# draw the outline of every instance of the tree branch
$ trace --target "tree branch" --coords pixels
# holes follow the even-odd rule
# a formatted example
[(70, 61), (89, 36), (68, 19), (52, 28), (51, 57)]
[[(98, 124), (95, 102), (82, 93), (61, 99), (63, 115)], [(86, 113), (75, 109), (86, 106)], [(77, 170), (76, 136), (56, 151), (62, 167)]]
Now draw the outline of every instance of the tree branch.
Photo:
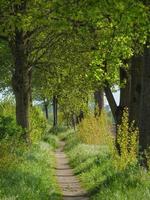
[(104, 91), (106, 95), (107, 100), (110, 106), (113, 116), (116, 122), (117, 120), (117, 115), (116, 117), (117, 112), (117, 108), (118, 108), (115, 100), (111, 90), (109, 86), (108, 87), (108, 83), (104, 88)]

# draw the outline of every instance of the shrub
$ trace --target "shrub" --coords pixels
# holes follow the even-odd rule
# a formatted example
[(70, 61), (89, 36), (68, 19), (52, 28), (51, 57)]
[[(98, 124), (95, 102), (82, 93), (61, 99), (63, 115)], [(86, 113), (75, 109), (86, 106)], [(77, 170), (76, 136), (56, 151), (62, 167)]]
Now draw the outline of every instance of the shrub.
[(21, 126), (20, 128), (17, 124), (16, 126), (16, 122), (13, 117), (9, 116), (0, 116), (0, 140), (8, 138), (12, 136), (16, 136), (17, 138), (17, 135), (20, 135), (22, 131)]
[(0, 102), (0, 112), (2, 116), (10, 116), (14, 118), (15, 118), (15, 104), (13, 100), (9, 99), (5, 98), (7, 99), (4, 99), (4, 100)]
[(44, 141), (50, 144), (53, 149), (57, 148), (58, 147), (58, 143), (59, 141), (57, 136), (55, 135), (50, 134), (48, 135), (49, 134), (45, 135), (45, 137), (43, 139)]
[(79, 125), (78, 128), (78, 136), (80, 140), (84, 143), (89, 144), (108, 144), (109, 142), (109, 146), (112, 142), (112, 135), (110, 131), (111, 128), (110, 123), (109, 123), (105, 112), (102, 112), (101, 116), (97, 118), (91, 115), (89, 115), (84, 119), (82, 121)]

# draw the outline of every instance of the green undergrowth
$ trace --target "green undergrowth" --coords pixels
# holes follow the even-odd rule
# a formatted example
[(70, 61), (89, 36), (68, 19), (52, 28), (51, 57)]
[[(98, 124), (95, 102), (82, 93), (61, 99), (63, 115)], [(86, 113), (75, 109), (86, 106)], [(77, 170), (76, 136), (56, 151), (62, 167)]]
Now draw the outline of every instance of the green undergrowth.
[[(53, 150), (56, 146), (56, 138), (51, 137), (53, 141), (48, 144), (47, 142), (43, 141), (34, 144), (30, 147), (18, 147), (14, 152), (10, 152), (10, 159), (8, 155), (5, 156), (7, 157), (2, 159), (3, 162), (0, 162), (0, 199), (2, 200), (6, 199), (21, 200), (61, 200), (60, 190), (57, 184), (56, 179), (54, 175), (55, 171), (54, 172), (55, 160)], [(50, 142), (50, 135), (49, 137), (48, 136)], [(7, 149), (8, 151), (8, 146)]]
[(59, 140), (57, 136), (56, 135), (48, 134), (47, 135), (43, 137), (43, 141), (44, 141), (50, 144), (50, 146), (53, 150), (57, 148), (59, 144)]
[(0, 200), (61, 200), (61, 193), (55, 177), (55, 160), (54, 151), (58, 144), (58, 137), (50, 132), (45, 118), (42, 111), (39, 107), (33, 106), (30, 115), (30, 145), (25, 143), (22, 139), (22, 129), (16, 124), (15, 113), (15, 105), (13, 101), (8, 99), (0, 102)]
[(104, 145), (92, 145), (81, 143), (77, 137), (76, 133), (72, 134), (63, 135), (63, 139), (67, 140), (66, 141), (66, 145), (65, 149), (70, 159), (70, 164), (74, 169), (74, 173), (80, 178), (82, 186), (89, 192), (90, 200), (134, 200), (132, 199), (141, 200), (150, 200), (150, 173), (143, 169), (137, 165), (129, 166), (124, 169), (120, 170), (116, 169), (113, 161), (114, 157), (108, 148)]

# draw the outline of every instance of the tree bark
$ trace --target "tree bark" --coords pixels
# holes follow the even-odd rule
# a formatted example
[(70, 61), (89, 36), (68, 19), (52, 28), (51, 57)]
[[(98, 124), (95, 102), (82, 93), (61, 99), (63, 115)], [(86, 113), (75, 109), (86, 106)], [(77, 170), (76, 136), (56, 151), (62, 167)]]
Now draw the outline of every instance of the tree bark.
[(120, 69), (120, 84), (122, 84), (124, 85), (120, 87), (120, 99), (119, 106), (118, 106), (116, 114), (117, 114), (116, 119), (117, 117), (117, 123), (119, 126), (122, 122), (123, 110), (124, 112), (125, 107), (129, 108), (130, 96), (130, 86), (131, 88), (130, 76), (128, 71), (129, 70), (122, 67)]
[(79, 119), (80, 123), (84, 118), (84, 114), (83, 110), (80, 110)]
[(114, 118), (116, 125), (116, 139), (115, 141), (117, 150), (120, 155), (120, 144), (118, 144), (117, 135), (118, 137), (117, 131), (118, 133), (118, 124), (119, 126), (122, 122), (122, 120), (123, 112), (125, 107), (128, 107), (130, 98), (130, 80), (129, 75), (126, 69), (124, 68), (120, 68), (120, 84), (124, 83), (124, 84), (120, 89), (120, 102), (118, 107), (117, 105), (111, 90), (108, 85), (105, 87), (105, 91), (106, 97), (108, 101)]
[(76, 116), (73, 112), (71, 116), (72, 125), (75, 131), (76, 127)]
[(131, 67), (130, 71), (131, 75), (131, 86), (130, 101), (129, 118), (130, 122), (133, 121), (135, 121), (135, 125), (138, 127), (139, 127), (139, 123), (140, 109), (140, 104), (141, 98), (140, 100), (141, 94), (141, 78), (142, 62), (142, 56), (134, 56), (131, 61)]
[(58, 100), (56, 96), (53, 96), (53, 127), (56, 128), (57, 128), (58, 122)]
[(108, 84), (107, 83), (104, 89), (108, 103), (109, 103), (113, 116), (116, 123), (116, 125), (117, 125), (121, 124), (122, 114), (123, 116), (123, 111), (125, 107), (129, 107), (130, 97), (130, 77), (128, 72), (126, 68), (121, 67), (120, 70), (120, 84), (124, 84), (120, 89), (120, 102), (118, 107), (117, 105), (111, 90)]
[(141, 97), (140, 115), (140, 130), (139, 141), (140, 149), (143, 153), (150, 145), (150, 109), (150, 73), (150, 48), (146, 47), (145, 47), (144, 51), (143, 60), (142, 75), (141, 73), (142, 78), (142, 82)]
[(98, 89), (100, 90), (96, 90), (94, 93), (95, 105), (95, 117), (102, 115), (101, 114), (101, 112), (104, 106), (104, 96), (103, 89)]
[(16, 31), (14, 41), (10, 43), (13, 56), (14, 60), (14, 67), (15, 65), (14, 72), (12, 78), (12, 85), (15, 96), (16, 104), (16, 118), (17, 124), (21, 126), (25, 131), (24, 136), (25, 140), (29, 140), (29, 133), (28, 135), (29, 129), (29, 117), (31, 90), (31, 77), (32, 79), (31, 72), (31, 68), (28, 66), (27, 61), (27, 57), (25, 44), (24, 39), (24, 34), (20, 31)]
[(48, 101), (44, 101), (44, 104), (45, 116), (47, 120), (49, 119), (48, 106)]

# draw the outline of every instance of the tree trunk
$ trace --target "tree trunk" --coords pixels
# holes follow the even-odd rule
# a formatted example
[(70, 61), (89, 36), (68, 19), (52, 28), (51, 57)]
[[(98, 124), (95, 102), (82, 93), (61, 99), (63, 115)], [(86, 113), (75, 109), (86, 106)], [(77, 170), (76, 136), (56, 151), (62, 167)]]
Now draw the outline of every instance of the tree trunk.
[(21, 126), (25, 131), (24, 136), (25, 140), (29, 140), (29, 115), (31, 91), (31, 70), (28, 65), (27, 62), (27, 57), (25, 49), (26, 49), (24, 39), (23, 33), (18, 31), (16, 31), (15, 40), (10, 44), (14, 60), (14, 65), (15, 67), (12, 79), (12, 85), (15, 96), (16, 104), (16, 118), (17, 124)]
[(129, 73), (126, 68), (121, 67), (120, 70), (120, 84), (123, 84), (120, 89), (120, 102), (118, 107), (117, 110), (116, 115), (117, 113), (116, 119), (117, 117), (117, 125), (120, 125), (122, 122), (123, 110), (124, 112), (125, 107), (129, 108), (130, 96), (130, 87), (131, 85)]
[(130, 97), (130, 77), (128, 71), (124, 68), (120, 68), (120, 84), (124, 84), (120, 89), (120, 102), (118, 107), (117, 105), (111, 90), (107, 84), (104, 89), (108, 103), (109, 103), (113, 116), (116, 123), (116, 125), (117, 125), (121, 124), (122, 114), (123, 116), (123, 111), (125, 107), (129, 107)]
[(110, 88), (107, 84), (104, 89), (107, 100), (111, 109), (112, 114), (116, 123), (117, 123), (117, 114), (116, 116), (117, 110), (117, 105), (115, 101), (114, 97)]
[(122, 120), (123, 112), (125, 107), (128, 107), (129, 103), (130, 95), (130, 79), (127, 70), (124, 68), (120, 68), (120, 84), (124, 84), (120, 89), (120, 102), (118, 107), (115, 101), (114, 97), (111, 90), (108, 86), (105, 87), (105, 91), (106, 97), (109, 103), (113, 116), (115, 120), (116, 126), (116, 138), (115, 143), (116, 141), (116, 147), (118, 151), (119, 155), (120, 153), (120, 145), (118, 143), (117, 136), (118, 128), (118, 124), (119, 126), (122, 122)]
[(56, 96), (53, 96), (53, 127), (56, 128), (58, 124), (58, 101)]
[(95, 117), (102, 115), (101, 114), (101, 112), (104, 106), (104, 96), (103, 89), (98, 89), (100, 90), (96, 90), (94, 93), (95, 105)]
[(47, 120), (49, 119), (48, 108), (48, 102), (44, 101), (44, 104), (45, 116)]
[(142, 78), (142, 82), (141, 97), (140, 115), (140, 130), (139, 141), (140, 149), (143, 153), (150, 145), (150, 104), (149, 106), (150, 102), (150, 48), (146, 47), (145, 46), (143, 58), (142, 75), (141, 73)]
[(80, 109), (79, 119), (80, 123), (84, 118), (84, 112), (81, 110)]
[(71, 117), (72, 123), (72, 125), (75, 131), (76, 128), (76, 115), (73, 113), (72, 113)]
[(78, 125), (80, 122), (79, 116), (77, 114), (76, 116), (76, 124)]
[(134, 56), (131, 61), (131, 67), (130, 71), (131, 75), (131, 88), (130, 101), (129, 118), (130, 122), (133, 121), (135, 121), (135, 124), (138, 128), (139, 126), (139, 122), (140, 108), (141, 86), (141, 78), (142, 62), (142, 56)]

